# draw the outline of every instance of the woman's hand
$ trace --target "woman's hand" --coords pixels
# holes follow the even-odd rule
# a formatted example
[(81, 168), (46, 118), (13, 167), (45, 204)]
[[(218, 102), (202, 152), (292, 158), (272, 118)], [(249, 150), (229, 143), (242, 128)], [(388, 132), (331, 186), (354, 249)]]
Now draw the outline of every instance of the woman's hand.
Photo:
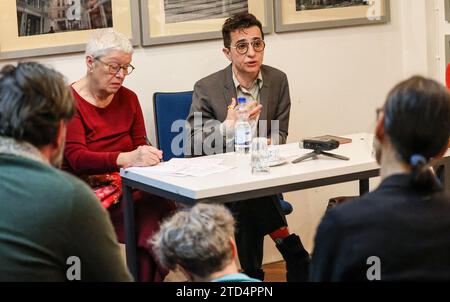
[(135, 150), (130, 152), (120, 153), (117, 159), (117, 164), (120, 168), (137, 167), (144, 167), (157, 165), (161, 162), (163, 153), (159, 150), (151, 146), (140, 146)]

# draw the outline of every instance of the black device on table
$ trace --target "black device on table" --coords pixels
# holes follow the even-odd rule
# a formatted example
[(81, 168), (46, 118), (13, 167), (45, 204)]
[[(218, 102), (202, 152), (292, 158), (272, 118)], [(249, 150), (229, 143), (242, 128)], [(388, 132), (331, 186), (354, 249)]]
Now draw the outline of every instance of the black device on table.
[(349, 158), (344, 156), (338, 155), (333, 153), (325, 152), (328, 151), (333, 150), (338, 148), (340, 144), (337, 140), (329, 139), (305, 139), (300, 142), (299, 147), (303, 149), (312, 149), (313, 151), (292, 161), (295, 164), (303, 161), (307, 159), (312, 158), (316, 159), (318, 155), (322, 155), (338, 159), (345, 160), (349, 160)]

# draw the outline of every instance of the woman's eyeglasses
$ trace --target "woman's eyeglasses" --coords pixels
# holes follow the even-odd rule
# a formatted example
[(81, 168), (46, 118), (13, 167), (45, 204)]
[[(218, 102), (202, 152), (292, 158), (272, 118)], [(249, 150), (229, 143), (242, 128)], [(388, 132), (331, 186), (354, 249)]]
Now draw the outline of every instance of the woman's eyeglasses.
[(111, 75), (117, 75), (120, 71), (122, 68), (124, 76), (125, 75), (129, 75), (134, 71), (135, 67), (130, 64), (121, 66), (122, 65), (112, 63), (108, 63), (104, 62), (98, 58), (94, 58), (94, 60), (98, 61), (104, 65), (108, 67), (108, 70)]

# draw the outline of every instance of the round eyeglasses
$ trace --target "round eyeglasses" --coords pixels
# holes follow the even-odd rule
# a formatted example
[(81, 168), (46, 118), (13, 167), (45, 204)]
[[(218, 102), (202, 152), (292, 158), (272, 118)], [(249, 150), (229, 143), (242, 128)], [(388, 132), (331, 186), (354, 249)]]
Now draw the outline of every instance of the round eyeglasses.
[(262, 52), (265, 48), (265, 43), (263, 40), (259, 39), (249, 42), (239, 42), (234, 46), (230, 46), (231, 48), (235, 48), (238, 53), (243, 55), (247, 53), (249, 48), (249, 44), (251, 44), (255, 52)]
[(108, 67), (108, 70), (111, 75), (117, 75), (120, 71), (122, 68), (124, 76), (125, 75), (130, 75), (135, 69), (135, 67), (130, 64), (126, 65), (121, 65), (113, 63), (108, 63), (104, 62), (98, 58), (94, 58), (94, 60), (98, 61), (104, 65)]

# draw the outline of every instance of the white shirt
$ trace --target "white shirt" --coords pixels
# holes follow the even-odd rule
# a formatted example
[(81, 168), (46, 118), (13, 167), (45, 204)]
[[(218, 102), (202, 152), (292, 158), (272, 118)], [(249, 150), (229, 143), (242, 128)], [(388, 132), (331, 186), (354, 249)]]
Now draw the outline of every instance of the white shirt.
[[(244, 97), (247, 99), (247, 103), (254, 101), (258, 104), (260, 103), (260, 92), (262, 88), (263, 84), (263, 80), (261, 71), (259, 71), (258, 75), (252, 84), (250, 89), (247, 89), (241, 86), (233, 71), (233, 81), (235, 85), (237, 96), (237, 98)], [(220, 129), (222, 134), (226, 136), (226, 143), (229, 144), (234, 138), (234, 129), (227, 128), (225, 120), (221, 125)], [(257, 137), (257, 127), (259, 119), (259, 115), (253, 120), (249, 121), (252, 129), (252, 137)]]

